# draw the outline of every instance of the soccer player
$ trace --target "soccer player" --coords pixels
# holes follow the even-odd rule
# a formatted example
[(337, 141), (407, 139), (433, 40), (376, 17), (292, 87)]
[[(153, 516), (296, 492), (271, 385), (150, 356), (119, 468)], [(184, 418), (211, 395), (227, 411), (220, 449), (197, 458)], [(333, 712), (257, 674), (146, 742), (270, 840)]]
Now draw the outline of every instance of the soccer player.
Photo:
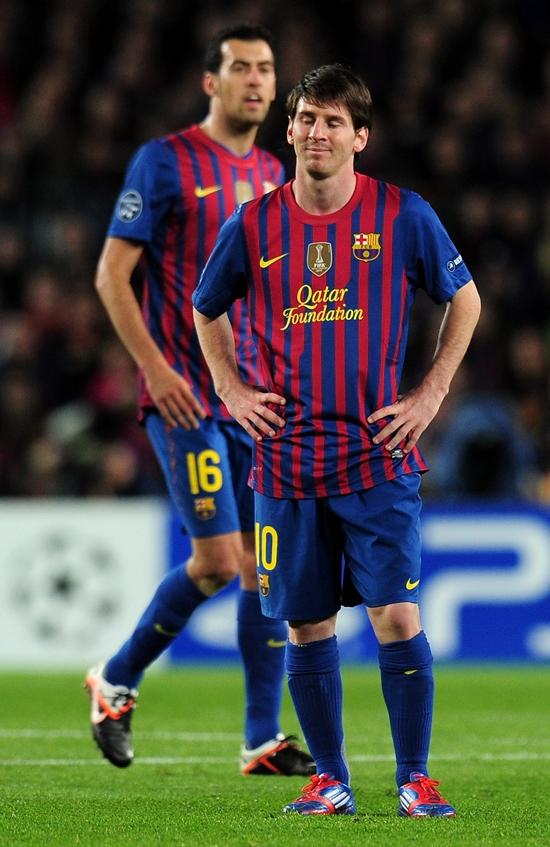
[[(175, 640), (196, 608), (240, 573), (241, 587), (238, 603), (238, 642), (245, 669), (246, 714), (241, 766), (243, 774), (311, 774), (314, 769), (311, 757), (280, 732), (279, 717), (287, 629), (284, 623), (263, 617), (258, 594), (253, 531), (253, 495), (246, 483), (251, 465), (252, 441), (229, 416), (214, 392), (194, 329), (191, 296), (221, 225), (238, 204), (272, 189), (284, 179), (281, 162), (254, 144), (255, 136), (275, 97), (275, 73), (271, 34), (261, 26), (237, 25), (217, 33), (206, 50), (203, 88), (210, 99), (208, 115), (202, 123), (144, 144), (133, 157), (113, 215), (97, 272), (96, 287), (116, 330), (140, 369), (139, 412), (162, 468), (172, 500), (192, 541), (191, 559), (166, 575), (129, 639), (106, 663), (90, 670), (85, 681), (90, 695), (93, 736), (105, 757), (117, 767), (127, 767), (133, 760), (130, 721), (143, 671)], [(246, 308), (238, 304), (231, 315), (243, 378), (257, 382), (255, 349), (251, 343)], [(131, 286), (131, 274), (140, 260), (144, 270), (144, 299), (142, 312)]]
[[(427, 768), (433, 705), (432, 655), (420, 622), (417, 601), (420, 578), (419, 483), (426, 466), (416, 442), (436, 414), (469, 343), (480, 309), (476, 287), (460, 255), (433, 210), (418, 194), (354, 172), (354, 156), (367, 145), (372, 115), (371, 95), (363, 82), (344, 66), (326, 65), (307, 74), (288, 96), (288, 141), (296, 151), (296, 178), (270, 194), (242, 205), (224, 225), (193, 298), (200, 341), (219, 396), (255, 442), (252, 482), (255, 492), (258, 575), (264, 614), (290, 622), (286, 664), (291, 695), (318, 771), (300, 796), (284, 809), (299, 814), (353, 814), (355, 805), (344, 748), (341, 681), (334, 623), (341, 604), (364, 603), (379, 644), (381, 680), (395, 748), (401, 816), (454, 816), (455, 810), (441, 795)], [(401, 396), (399, 390), (411, 306), (418, 287), (446, 308), (432, 365), (415, 388)], [(226, 311), (237, 298), (246, 298), (264, 380), (261, 386), (246, 384), (238, 370)]]

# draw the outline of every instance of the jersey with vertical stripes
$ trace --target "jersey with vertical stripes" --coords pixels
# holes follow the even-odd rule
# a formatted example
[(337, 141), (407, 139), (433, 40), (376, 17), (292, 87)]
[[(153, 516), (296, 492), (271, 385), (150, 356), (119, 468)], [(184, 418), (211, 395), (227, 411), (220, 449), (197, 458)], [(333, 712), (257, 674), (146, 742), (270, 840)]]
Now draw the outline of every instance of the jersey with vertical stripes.
[[(228, 413), (215, 394), (200, 348), (193, 322), (191, 297), (221, 226), (239, 204), (271, 190), (282, 183), (284, 175), (281, 163), (268, 152), (254, 145), (247, 156), (241, 157), (211, 139), (197, 125), (149, 142), (139, 148), (129, 165), (122, 190), (117, 201), (108, 232), (110, 236), (132, 240), (144, 245), (142, 264), (144, 273), (143, 314), (149, 332), (171, 366), (188, 380), (208, 415), (217, 418), (227, 418)], [(240, 368), (244, 379), (253, 382), (257, 381), (255, 348), (251, 340), (246, 305), (240, 300), (231, 313)], [(154, 405), (141, 376), (139, 403), (142, 411)]]
[(196, 309), (212, 318), (224, 313), (236, 297), (247, 297), (253, 334), (258, 346), (263, 385), (286, 398), (286, 406), (279, 410), (287, 424), (275, 437), (256, 444), (251, 486), (267, 496), (283, 498), (323, 497), (363, 490), (402, 474), (427, 470), (418, 447), (405, 455), (401, 445), (390, 453), (381, 445), (374, 445), (372, 439), (385, 423), (367, 424), (370, 413), (397, 400), (407, 341), (409, 315), (416, 289), (422, 287), (436, 303), (448, 301), (472, 277), (432, 207), (417, 194), (357, 173), (355, 192), (345, 207), (329, 215), (310, 215), (296, 203), (291, 183), (258, 200), (243, 205), (224, 226), (193, 298)]

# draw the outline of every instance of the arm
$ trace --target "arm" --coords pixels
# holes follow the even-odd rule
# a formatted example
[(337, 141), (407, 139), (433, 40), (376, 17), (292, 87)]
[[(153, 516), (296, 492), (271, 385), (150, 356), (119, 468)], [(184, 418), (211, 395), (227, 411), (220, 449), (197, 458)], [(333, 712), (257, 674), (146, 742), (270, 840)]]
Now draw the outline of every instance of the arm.
[(198, 417), (204, 418), (204, 410), (193, 394), (188, 382), (170, 367), (145, 325), (138, 302), (131, 286), (131, 276), (143, 252), (142, 244), (120, 238), (108, 237), (106, 241), (98, 265), (95, 286), (119, 337), (138, 366), (143, 371), (148, 390), (155, 404), (166, 423), (171, 427), (181, 426), (187, 430), (198, 427)]
[(275, 436), (274, 427), (284, 427), (285, 420), (271, 410), (267, 404), (284, 405), (286, 401), (282, 396), (268, 392), (262, 388), (249, 385), (243, 382), (239, 374), (236, 358), (233, 331), (226, 313), (216, 318), (210, 318), (194, 309), (194, 320), (202, 351), (210, 370), (216, 392), (225, 404), (230, 413), (256, 441), (261, 441), (263, 436)]
[(373, 439), (374, 443), (378, 444), (389, 439), (385, 445), (386, 450), (391, 451), (404, 439), (408, 438), (403, 452), (408, 453), (434, 418), (449, 390), (450, 384), (467, 350), (480, 313), (480, 300), (475, 283), (471, 280), (467, 284), (460, 288), (448, 304), (440, 329), (436, 350), (431, 368), (417, 387), (408, 392), (396, 402), (374, 412), (368, 419), (368, 423), (374, 423), (388, 416), (393, 418)]

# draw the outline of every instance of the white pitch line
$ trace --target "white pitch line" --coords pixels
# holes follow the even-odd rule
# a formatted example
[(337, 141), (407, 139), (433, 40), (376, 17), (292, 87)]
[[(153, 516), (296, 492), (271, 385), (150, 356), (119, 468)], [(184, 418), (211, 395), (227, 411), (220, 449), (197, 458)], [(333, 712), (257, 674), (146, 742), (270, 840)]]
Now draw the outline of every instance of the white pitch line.
[[(194, 742), (227, 741), (242, 741), (242, 736), (238, 733), (187, 732), (176, 732), (160, 731), (142, 732), (134, 733), (138, 738), (158, 740)], [(89, 738), (90, 730), (69, 730), (63, 729), (43, 730), (26, 728), (28, 729), (0, 729), (0, 738), (6, 738), (15, 739), (19, 738), (40, 739), (63, 738), (72, 739)]]
[[(204, 732), (164, 731), (160, 730), (146, 731), (137, 730), (134, 735), (137, 740), (178, 741), (189, 743), (212, 742), (231, 742), (241, 743), (242, 735), (238, 733), (220, 732)], [(0, 728), (0, 739), (87, 739), (91, 736), (89, 729), (38, 729), (30, 728), (4, 729)], [(500, 745), (506, 746), (512, 744), (517, 747), (536, 746), (539, 751), (542, 746), (550, 745), (550, 738), (527, 738), (491, 737), (484, 740), (485, 746)], [(374, 739), (365, 735), (346, 734), (347, 744), (371, 744)]]
[[(550, 753), (533, 753), (519, 752), (506, 754), (495, 754), (487, 753), (467, 755), (463, 754), (435, 754), (430, 756), (430, 760), (443, 762), (474, 761), (492, 762), (501, 761), (550, 761)], [(218, 757), (197, 756), (193, 757), (137, 757), (136, 766), (147, 765), (163, 766), (170, 765), (235, 765), (237, 761), (236, 757)], [(45, 759), (34, 759), (14, 758), (12, 759), (0, 759), (0, 767), (19, 766), (49, 767), (84, 766), (109, 766), (104, 759), (77, 759), (73, 758), (59, 759), (55, 758)], [(348, 756), (349, 762), (373, 763), (386, 762), (390, 763), (394, 762), (394, 756), (389, 754), (373, 755), (366, 755), (359, 754)]]

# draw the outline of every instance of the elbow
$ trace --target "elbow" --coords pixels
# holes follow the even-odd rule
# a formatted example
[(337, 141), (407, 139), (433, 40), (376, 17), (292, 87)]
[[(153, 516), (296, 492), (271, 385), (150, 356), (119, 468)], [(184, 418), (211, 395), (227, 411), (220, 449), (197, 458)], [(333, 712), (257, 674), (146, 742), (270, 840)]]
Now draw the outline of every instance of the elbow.
[(475, 317), (475, 323), (477, 324), (481, 314), (482, 306), (481, 298), (478, 289), (473, 282), (473, 295), (472, 310)]
[(114, 276), (113, 271), (109, 266), (104, 257), (101, 257), (98, 263), (95, 276), (94, 285), (96, 291), (102, 301), (104, 302), (109, 291), (113, 288), (114, 282)]
[(109, 275), (104, 256), (102, 255), (99, 260), (96, 270), (94, 285), (96, 291), (101, 298), (102, 293), (108, 285), (108, 279)]
[(98, 267), (95, 277), (94, 286), (97, 293), (101, 298), (102, 292), (106, 286), (106, 281), (104, 276), (101, 271), (100, 267)]

